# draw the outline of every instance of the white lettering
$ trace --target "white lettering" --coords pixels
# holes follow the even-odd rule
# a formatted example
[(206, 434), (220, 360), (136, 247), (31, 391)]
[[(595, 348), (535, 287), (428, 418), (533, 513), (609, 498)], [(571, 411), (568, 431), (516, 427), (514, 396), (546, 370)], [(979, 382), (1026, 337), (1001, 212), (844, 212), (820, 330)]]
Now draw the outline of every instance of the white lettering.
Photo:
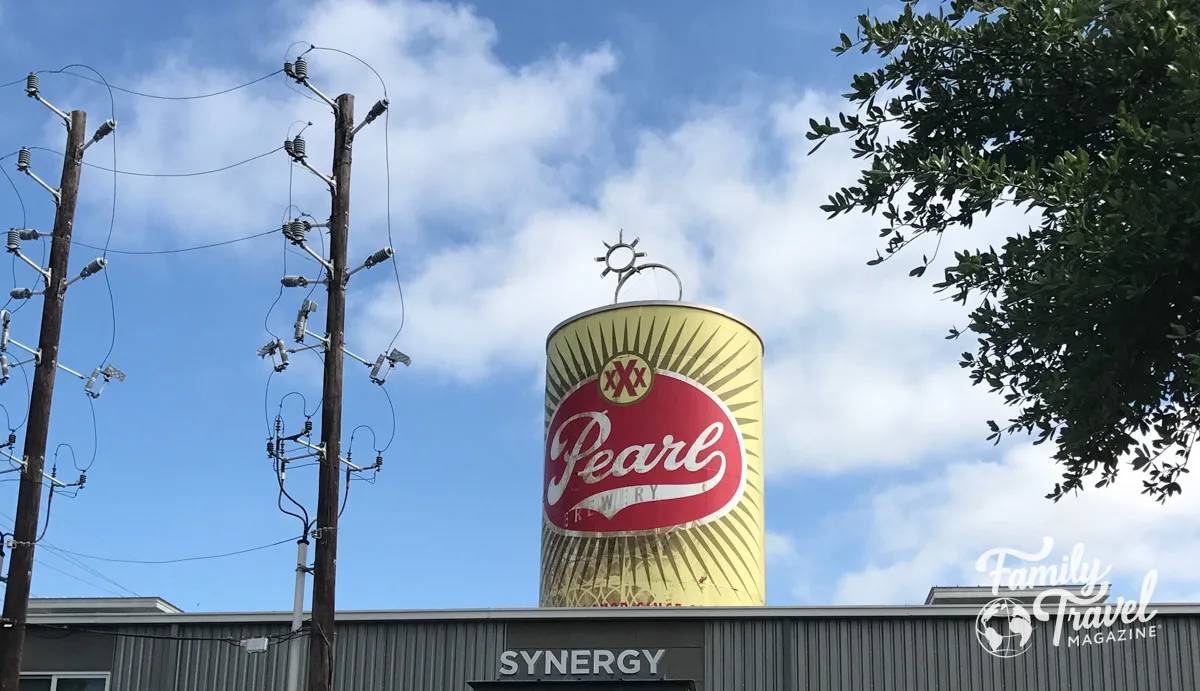
[[(1000, 596), (1002, 583), (1015, 591), (1048, 585), (1037, 596), (1033, 605), (1033, 615), (1040, 621), (1054, 621), (1052, 645), (1059, 646), (1063, 639), (1064, 624), (1069, 621), (1074, 635), (1067, 636), (1067, 645), (1092, 645), (1126, 640), (1125, 635), (1132, 636), (1156, 615), (1155, 611), (1147, 611), (1157, 580), (1157, 571), (1147, 572), (1138, 601), (1127, 601), (1119, 597), (1114, 603), (1100, 604), (1108, 594), (1110, 584), (1104, 580), (1111, 570), (1111, 566), (1103, 568), (1098, 559), (1085, 560), (1083, 544), (1077, 544), (1059, 565), (1006, 566), (1006, 558), (1011, 557), (1030, 563), (1045, 560), (1053, 547), (1053, 539), (1045, 536), (1040, 550), (1035, 555), (1007, 547), (996, 548), (983, 553), (976, 562), (976, 569), (990, 573), (993, 594)], [(1078, 594), (1064, 587), (1067, 583), (1080, 585)], [(1126, 634), (1126, 627), (1134, 624), (1134, 629)], [(1049, 599), (1054, 605), (1046, 605)]]
[[(562, 476), (550, 482), (547, 488), (547, 501), (551, 506), (556, 505), (565, 491), (574, 472), (575, 465), (578, 460), (593, 453), (600, 448), (611, 432), (611, 422), (604, 412), (583, 412), (570, 417), (562, 423), (552, 436), (550, 454), (552, 460), (557, 460), (563, 453), (567, 445), (563, 440), (563, 433), (570, 424), (578, 420), (588, 420), (578, 438), (572, 450), (563, 457), (566, 462), (566, 467)], [(599, 428), (596, 442), (584, 450), (583, 445), (593, 427)]]
[[(579, 677), (604, 674), (611, 676), (636, 675), (647, 672), (648, 676), (660, 676), (660, 662), (665, 654), (665, 649), (627, 649), (619, 652), (603, 649), (573, 649), (569, 650), (506, 651), (500, 654), (500, 676), (511, 676), (521, 671), (518, 658), (523, 659), (526, 674), (531, 677), (559, 675)], [(644, 666), (642, 658), (647, 662)]]
[(996, 557), (995, 568), (990, 571), (993, 593), (998, 595), (1002, 584), (1011, 589), (1019, 590), (1042, 586), (1073, 584), (1082, 585), (1081, 594), (1088, 596), (1103, 583), (1107, 585), (1103, 580), (1111, 570), (1110, 566), (1101, 571), (1101, 564), (1097, 558), (1089, 564), (1084, 563), (1084, 545), (1076, 544), (1069, 556), (1063, 556), (1061, 566), (1040, 565), (1029, 567), (1005, 567), (1005, 558), (1010, 556), (1026, 562), (1040, 562), (1048, 556), (1053, 547), (1054, 540), (1048, 536), (1043, 538), (1042, 548), (1038, 553), (1032, 554), (1006, 547), (996, 548), (983, 553), (976, 562), (976, 570), (987, 571), (989, 558)]
[(545, 666), (545, 674), (550, 675), (552, 666), (557, 670), (559, 674), (567, 674), (568, 651), (563, 650), (560, 655), (553, 654), (549, 651), (545, 652), (546, 663)]
[(620, 478), (630, 474), (645, 475), (662, 465), (664, 471), (698, 473), (715, 463), (720, 465), (713, 477), (702, 482), (689, 484), (659, 483), (602, 490), (586, 496), (567, 511), (585, 508), (600, 512), (609, 518), (625, 508), (637, 504), (700, 495), (714, 489), (725, 475), (727, 460), (723, 451), (712, 449), (722, 440), (727, 424), (719, 421), (707, 426), (690, 445), (669, 435), (663, 435), (660, 449), (656, 443), (634, 444), (618, 450), (603, 447), (613, 433), (612, 422), (605, 412), (588, 411), (569, 416), (550, 435), (549, 461), (562, 461), (565, 465), (561, 474), (549, 480), (546, 490), (546, 501), (549, 506), (557, 506), (575, 477), (587, 485), (594, 485), (610, 478)]
[(517, 654), (515, 651), (506, 651), (501, 654), (500, 659), (501, 664), (500, 669), (500, 674), (506, 676), (515, 674), (519, 668), (516, 662)]
[[(672, 435), (664, 435), (663, 448), (655, 459), (655, 463), (662, 459), (664, 469), (668, 471), (675, 471), (682, 467), (682, 463), (678, 458), (681, 451), (687, 444), (683, 441), (675, 441)], [(666, 455), (665, 459), (662, 458)]]
[(608, 477), (609, 473), (597, 474), (601, 471), (608, 469), (609, 465), (614, 460), (614, 451), (607, 450), (602, 450), (591, 456), (585, 465), (577, 474), (586, 484), (594, 484), (599, 482)]
[(1139, 599), (1139, 605), (1136, 610), (1136, 621), (1143, 623), (1147, 623), (1153, 619), (1158, 612), (1152, 611), (1147, 614), (1146, 609), (1155, 589), (1157, 578), (1157, 570), (1150, 570), (1144, 578)]
[(528, 675), (532, 676), (536, 674), (535, 667), (537, 661), (543, 653), (543, 651), (535, 651), (532, 655), (528, 652), (522, 650), (521, 655), (526, 662)]
[(658, 664), (665, 652), (665, 650), (660, 649), (654, 652), (647, 650), (642, 651), (649, 664), (649, 672), (652, 676), (658, 674)]
[[(613, 475), (619, 477), (631, 471), (641, 474), (649, 473), (656, 465), (657, 457), (652, 463), (649, 459), (655, 448), (655, 444), (642, 444), (628, 447), (618, 454), (614, 463)], [(625, 462), (629, 457), (636, 455), (631, 466), (626, 466)]]
[(685, 456), (683, 464), (686, 469), (693, 472), (697, 472), (704, 469), (713, 458), (720, 457), (724, 462), (724, 456), (720, 451), (715, 451), (707, 456), (702, 462), (696, 460), (700, 453), (714, 445), (720, 439), (725, 426), (719, 422), (714, 422), (704, 430)]
[[(1053, 539), (1049, 537), (1044, 537), (1042, 549), (1038, 554), (1025, 553), (1015, 549), (1002, 547), (989, 550), (983, 553), (976, 562), (976, 571), (986, 571), (988, 561), (991, 557), (996, 556), (996, 567), (991, 572), (993, 593), (998, 593), (1001, 580), (1006, 573), (1011, 573), (1012, 569), (1005, 567), (1004, 562), (1006, 556), (1014, 556), (1024, 561), (1031, 562), (1040, 561), (1048, 556), (1053, 546)], [(1012, 582), (1011, 576), (1008, 582)]]

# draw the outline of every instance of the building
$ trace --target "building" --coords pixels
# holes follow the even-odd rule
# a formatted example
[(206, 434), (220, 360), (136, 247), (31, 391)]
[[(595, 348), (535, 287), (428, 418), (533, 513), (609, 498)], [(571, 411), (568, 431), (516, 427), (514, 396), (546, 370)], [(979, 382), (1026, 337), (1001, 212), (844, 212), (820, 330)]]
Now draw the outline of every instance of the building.
[[(1165, 604), (1145, 606), (1141, 622), (1074, 632), (1068, 622), (1056, 647), (1053, 622), (1035, 621), (1025, 644), (1011, 645), (1012, 658), (989, 653), (980, 609), (996, 599), (987, 588), (933, 588), (925, 605), (889, 607), (622, 608), (341, 612), (336, 639), (335, 686), (339, 691), (514, 691), (546, 690), (597, 691), (640, 686), (665, 691), (831, 691), (836, 690), (943, 691), (1195, 691), (1200, 688), (1200, 604)], [(290, 613), (189, 614), (155, 598), (34, 600), (21, 691), (247, 691), (284, 689)], [(1024, 610), (1033, 608), (1029, 590), (1010, 595)]]

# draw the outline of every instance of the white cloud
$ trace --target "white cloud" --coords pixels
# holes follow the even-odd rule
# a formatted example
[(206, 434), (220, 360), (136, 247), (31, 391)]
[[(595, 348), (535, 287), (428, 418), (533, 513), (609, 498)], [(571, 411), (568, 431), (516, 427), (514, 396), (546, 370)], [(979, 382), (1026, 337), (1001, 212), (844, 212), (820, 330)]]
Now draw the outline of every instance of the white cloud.
[[(1136, 597), (1139, 584), (1150, 569), (1159, 570), (1157, 601), (1183, 600), (1200, 590), (1200, 534), (1192, 528), (1200, 518), (1200, 505), (1179, 496), (1162, 505), (1141, 494), (1141, 482), (1131, 471), (1120, 477), (1115, 487), (1092, 489), (1055, 503), (1043, 498), (1062, 473), (1043, 447), (1024, 445), (1012, 449), (998, 462), (957, 462), (923, 480), (887, 487), (868, 497), (860, 505), (827, 523), (841, 531), (853, 524), (865, 540), (866, 565), (839, 578), (831, 598), (837, 603), (894, 604), (921, 602), (931, 585), (989, 585), (990, 575), (975, 570), (975, 561), (984, 551), (1001, 546), (1036, 553), (1046, 535), (1056, 542), (1048, 563), (1055, 563), (1078, 543), (1085, 545), (1086, 555), (1112, 567), (1111, 578), (1127, 587), (1126, 597)], [(799, 570), (792, 571), (793, 580), (808, 583), (810, 579)]]
[[(263, 52), (272, 65), (295, 38), (350, 51), (375, 67), (388, 83), (393, 222), (399, 239), (418, 233), (420, 218), (443, 215), (462, 221), (467, 238), (495, 235), (494, 217), (535, 209), (563, 197), (558, 170), (548, 158), (586, 155), (592, 143), (591, 133), (607, 118), (609, 96), (598, 83), (614, 67), (614, 57), (604, 46), (576, 55), (562, 53), (515, 70), (501, 64), (490, 51), (496, 39), (493, 27), (464, 8), (439, 3), (350, 1), (318, 3)], [(213, 169), (277, 147), (308, 120), (315, 124), (304, 132), (312, 165), (327, 172), (331, 159), (331, 115), (324, 103), (280, 75), (265, 83), (218, 97), (191, 101), (135, 101), (136, 111), (121, 114), (119, 167), (124, 170), (166, 173)], [(121, 229), (139, 228), (159, 236), (166, 230), (190, 240), (237, 237), (277, 226), (288, 202), (287, 157), (282, 153), (221, 175), (177, 179), (123, 178)], [(355, 244), (366, 250), (382, 241), (386, 211), (383, 118), (360, 133), (353, 176)], [(131, 87), (144, 93), (206, 93), (250, 80), (262, 73), (214, 67), (192, 55), (164, 55), (154, 71), (135, 80)], [(354, 59), (331, 51), (308, 52), (310, 80), (332, 98), (343, 92), (356, 93), (355, 111), (360, 121), (383, 92), (373, 73)], [(294, 204), (323, 220), (328, 213), (328, 194), (321, 181), (299, 168), (295, 169)], [(97, 204), (108, 203), (105, 185), (85, 187)], [(213, 218), (213, 200), (221, 200), (221, 218)], [(106, 104), (93, 104), (93, 112), (108, 112)]]
[[(473, 381), (507, 368), (541, 369), (547, 329), (568, 316), (611, 300), (612, 282), (598, 280), (594, 258), (619, 227), (643, 239), (641, 247), (682, 274), (687, 299), (711, 302), (747, 318), (767, 339), (768, 470), (840, 472), (868, 467), (908, 465), (983, 438), (982, 422), (998, 405), (970, 385), (940, 338), (963, 314), (906, 274), (924, 247), (897, 263), (874, 268), (863, 265), (878, 245), (878, 219), (858, 215), (829, 222), (818, 207), (837, 185), (853, 181), (862, 164), (832, 144), (811, 158), (803, 135), (809, 116), (826, 116), (842, 105), (836, 98), (807, 93), (719, 108), (699, 104), (686, 120), (665, 131), (641, 131), (627, 165), (616, 163), (611, 115), (621, 100), (603, 81), (618, 65), (605, 45), (574, 53), (563, 50), (535, 64), (510, 68), (495, 58), (495, 27), (465, 7), (420, 2), (352, 0), (316, 4), (271, 42), (262, 54), (273, 61), (295, 38), (350, 49), (377, 68), (389, 83), (393, 238), (405, 273), (407, 327), (398, 345), (424, 370)], [(212, 99), (181, 102), (137, 101), (137, 111), (122, 115), (121, 169), (177, 172), (215, 167), (279, 145), (294, 118), (317, 123), (305, 132), (314, 166), (329, 166), (329, 112), (277, 84)], [(221, 175), (175, 180), (126, 178), (122, 191), (120, 232), (208, 241), (243, 235), (277, 225), (288, 200), (284, 155)], [(383, 242), (386, 213), (382, 122), (361, 132), (355, 153), (352, 257), (363, 256)], [(386, 269), (366, 273), (354, 299), (351, 339), (370, 353), (388, 344), (400, 315), (395, 289)], [(197, 67), (194, 55), (163, 56), (158, 69), (131, 84), (144, 92), (204, 92), (254, 77), (253, 72)], [(374, 76), (359, 63), (335, 52), (309, 52), (309, 76), (327, 93), (356, 92), (359, 117), (381, 93)], [(295, 205), (323, 219), (329, 198), (320, 181), (296, 168)], [(996, 214), (990, 235), (977, 229), (947, 242), (945, 257), (956, 244), (984, 244), (1014, 218)], [(103, 185), (90, 185), (91, 203), (107, 204)], [(243, 250), (265, 261), (279, 250)], [(653, 295), (652, 280), (637, 289)]]
[[(431, 356), (424, 364), (471, 380), (501, 366), (541, 364), (544, 333), (563, 317), (607, 301), (612, 285), (596, 280), (592, 259), (617, 227), (642, 237), (642, 248), (682, 273), (686, 298), (708, 301), (741, 314), (764, 334), (769, 352), (766, 380), (771, 471), (800, 467), (827, 472), (872, 465), (901, 465), (966, 441), (982, 441), (984, 419), (999, 408), (994, 399), (971, 387), (940, 337), (962, 312), (932, 296), (927, 284), (906, 277), (908, 265), (866, 267), (877, 240), (874, 220), (855, 217), (828, 222), (818, 208), (835, 184), (853, 179), (857, 166), (830, 146), (830, 155), (806, 158), (808, 143), (795, 134), (808, 117), (834, 108), (835, 102), (809, 94), (758, 118), (736, 109), (708, 113), (666, 134), (644, 133), (629, 167), (615, 172), (601, 185), (594, 204), (564, 204), (519, 217), (507, 234), (471, 246), (446, 248), (430, 257), (412, 283), (407, 306), (414, 319), (406, 336), (410, 349)], [(375, 324), (385, 324), (396, 309), (389, 295), (374, 306)]]
[(773, 532), (768, 532), (766, 536), (766, 555), (768, 562), (775, 563), (783, 563), (795, 558), (796, 552), (796, 548), (794, 539), (785, 534)]
[[(619, 227), (643, 239), (640, 248), (681, 272), (687, 299), (712, 302), (749, 320), (766, 338), (767, 470), (833, 473), (912, 465), (928, 458), (982, 451), (983, 421), (999, 412), (996, 398), (970, 386), (954, 355), (970, 345), (943, 343), (946, 328), (963, 322), (962, 309), (932, 295), (929, 282), (905, 276), (928, 245), (877, 268), (863, 265), (879, 245), (879, 219), (857, 215), (829, 221), (818, 207), (834, 189), (855, 179), (862, 165), (833, 143), (809, 158), (806, 121), (834, 113), (842, 104), (836, 97), (807, 93), (719, 108), (698, 104), (689, 117), (664, 131), (640, 131), (626, 164), (612, 157), (614, 112), (621, 100), (604, 82), (618, 67), (614, 52), (601, 44), (517, 67), (501, 64), (494, 52), (496, 29), (466, 7), (406, 0), (327, 0), (289, 13), (299, 19), (265, 43), (263, 57), (271, 67), (295, 38), (350, 50), (377, 68), (388, 82), (392, 224), (406, 289), (407, 327), (398, 345), (414, 357), (414, 367), (477, 382), (500, 370), (523, 368), (533, 376), (542, 368), (545, 333), (565, 317), (611, 300), (612, 281), (600, 281), (594, 258)], [(982, 550), (1002, 544), (1033, 547), (1048, 533), (1062, 546), (1083, 540), (1091, 552), (1134, 578), (1153, 567), (1190, 595), (1200, 590), (1200, 536), (1192, 529), (1200, 509), (1179, 499), (1162, 508), (1138, 494), (1136, 479), (1055, 505), (1041, 498), (1059, 473), (1040, 450), (1020, 448), (994, 463), (962, 462), (935, 471), (924, 480), (882, 489), (852, 511), (829, 518), (820, 550), (778, 522), (767, 543), (773, 570), (794, 575), (790, 592), (806, 600), (817, 589), (803, 577), (834, 549), (848, 550), (847, 525), (863, 525), (868, 564), (839, 580), (833, 599), (846, 602), (919, 602), (930, 585), (979, 582), (973, 561)], [(324, 106), (284, 87), (282, 75), (269, 84), (196, 101), (120, 100), (120, 169), (174, 173), (215, 168), (279, 146), (296, 119), (316, 123), (305, 132), (313, 165), (329, 168), (331, 117)], [(176, 179), (123, 177), (117, 242), (150, 246), (229, 239), (277, 226), (290, 195), (283, 153), (220, 175)], [(355, 151), (352, 256), (364, 256), (384, 242), (387, 213), (382, 120), (361, 132)], [(259, 76), (263, 71), (213, 66), (208, 54), (161, 55), (153, 72), (121, 82), (141, 92), (178, 94), (212, 91)], [(355, 283), (351, 339), (373, 354), (390, 339), (400, 314), (389, 271), (374, 270)], [(329, 95), (356, 92), (359, 118), (382, 93), (371, 72), (347, 56), (320, 51), (307, 54), (311, 79)], [(981, 227), (948, 235), (941, 262), (960, 246), (984, 246), (1022, 227), (1018, 215), (999, 213)], [(329, 199), (320, 181), (295, 168), (294, 204), (323, 220)], [(98, 177), (84, 186), (85, 202), (107, 211), (109, 184)], [(278, 247), (242, 246), (246, 258), (275, 261)], [(280, 305), (275, 330), (287, 333), (296, 305)], [(60, 148), (61, 130), (47, 126), (48, 146)], [(653, 281), (642, 282), (638, 295), (655, 296)], [(106, 147), (98, 147), (92, 162), (107, 164)], [(108, 102), (92, 101), (89, 111), (105, 114)]]

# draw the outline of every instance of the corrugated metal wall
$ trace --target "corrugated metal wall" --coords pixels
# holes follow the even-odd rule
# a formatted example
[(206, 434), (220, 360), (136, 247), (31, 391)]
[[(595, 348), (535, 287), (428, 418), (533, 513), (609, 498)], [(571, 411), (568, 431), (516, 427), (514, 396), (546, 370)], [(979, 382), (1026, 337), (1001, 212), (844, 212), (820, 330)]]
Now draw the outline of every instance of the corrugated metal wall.
[[(976, 640), (972, 618), (923, 618), (767, 619), (695, 621), (704, 629), (705, 661), (700, 687), (707, 691), (1200, 691), (1200, 617), (1157, 616), (1155, 638), (1088, 646), (1054, 647), (1046, 624), (1035, 630), (1032, 649), (1014, 659), (997, 659), (985, 653)], [(449, 621), (441, 622), (350, 622), (339, 624), (335, 663), (337, 691), (467, 691), (469, 681), (495, 678), (499, 654), (506, 648), (506, 625), (500, 621)], [(273, 645), (268, 653), (252, 655), (226, 641), (286, 632), (283, 626), (195, 626), (121, 629), (115, 656), (112, 691), (280, 691), (285, 677), (286, 645)], [(628, 626), (630, 622), (596, 621), (594, 627)], [(564, 639), (559, 645), (570, 647), (574, 641)]]
[(710, 621), (706, 631), (708, 691), (861, 691), (865, 689), (884, 691), (1191, 691), (1200, 690), (1200, 618), (1159, 616), (1152, 623), (1158, 626), (1155, 638), (1077, 647), (1054, 647), (1048, 630), (1036, 629), (1031, 649), (1015, 659), (999, 659), (985, 653), (975, 638), (974, 620), (942, 618), (915, 619), (768, 620)]
[[(491, 677), (504, 642), (504, 624), (484, 622), (427, 622), (419, 623), (345, 623), (338, 626), (335, 650), (335, 685), (338, 691), (422, 690), (467, 691), (467, 681)], [(249, 654), (229, 642), (258, 636), (283, 635), (288, 628), (280, 626), (180, 626), (121, 629), (117, 648), (110, 691), (278, 691), (285, 685), (287, 644), (271, 645), (265, 654)], [(306, 672), (308, 643), (302, 645)]]

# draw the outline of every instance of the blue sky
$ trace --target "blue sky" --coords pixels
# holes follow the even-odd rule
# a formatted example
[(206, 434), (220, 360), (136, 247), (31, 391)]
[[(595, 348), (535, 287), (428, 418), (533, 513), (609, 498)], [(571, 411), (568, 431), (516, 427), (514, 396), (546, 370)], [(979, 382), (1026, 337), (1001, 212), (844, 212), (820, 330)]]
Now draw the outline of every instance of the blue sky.
[[(276, 70), (294, 40), (355, 52), (380, 70), (391, 102), (386, 168), (383, 120), (360, 136), (354, 169), (353, 259), (391, 242), (405, 291), (405, 327), (396, 344), (414, 358), (387, 385), (397, 425), (384, 393), (368, 382), (365, 368), (347, 367), (345, 433), (368, 424), (355, 435), (354, 459), (368, 462), (385, 445), (385, 468), (374, 485), (355, 482), (341, 526), (338, 595), (340, 608), (504, 607), (537, 605), (545, 331), (569, 315), (604, 303), (612, 285), (599, 280), (592, 258), (619, 227), (639, 237), (652, 256), (680, 270), (690, 298), (715, 304), (750, 319), (767, 340), (767, 506), (770, 604), (921, 602), (929, 585), (981, 582), (973, 561), (982, 551), (1002, 544), (1033, 550), (1049, 534), (1111, 564), (1120, 582), (1139, 583), (1147, 569), (1160, 569), (1159, 599), (1194, 598), (1200, 592), (1196, 539), (1177, 527), (1200, 510), (1178, 502), (1161, 508), (1137, 497), (1136, 483), (1051, 506), (1042, 499), (1057, 473), (1042, 450), (985, 444), (983, 420), (1002, 412), (991, 397), (970, 387), (942, 336), (961, 312), (906, 275), (908, 266), (865, 267), (876, 243), (875, 222), (857, 217), (828, 223), (817, 207), (835, 186), (853, 180), (856, 162), (835, 145), (806, 158), (808, 117), (832, 115), (854, 69), (870, 63), (861, 55), (835, 59), (828, 50), (863, 7), (761, 0), (739, 3), (486, 1), (472, 5), (366, 1), (244, 5), (217, 1), (187, 11), (154, 3), (0, 3), (0, 84), (32, 71), (85, 62), (119, 87), (160, 95), (193, 95), (235, 86)], [(59, 374), (50, 449), (69, 444), (80, 466), (90, 466), (88, 486), (73, 500), (54, 499), (45, 544), (89, 557), (39, 549), (35, 596), (105, 596), (105, 593), (159, 595), (188, 610), (286, 609), (290, 606), (294, 546), (176, 564), (133, 564), (239, 551), (293, 537), (296, 523), (276, 510), (270, 461), (264, 455), (268, 419), (282, 410), (293, 428), (319, 399), (319, 362), (296, 357), (286, 373), (273, 377), (254, 351), (268, 340), (264, 317), (278, 294), (285, 255), (290, 274), (305, 261), (286, 253), (279, 236), (173, 255), (119, 255), (231, 240), (271, 229), (285, 216), (290, 197), (299, 210), (326, 218), (328, 194), (280, 153), (219, 174), (183, 178), (120, 176), (107, 277), (111, 281), (115, 323), (104, 278), (95, 277), (71, 287), (62, 363), (90, 371), (114, 342), (111, 362), (129, 374), (95, 402), (96, 434), (81, 383)], [(294, 121), (314, 121), (306, 133), (314, 161), (328, 166), (328, 113), (288, 88), (281, 76), (218, 98), (167, 102), (116, 93), (116, 168), (145, 174), (215, 169), (279, 147)], [(389, 267), (357, 275), (350, 296), (349, 348), (371, 359), (388, 344), (402, 316)], [(61, 150), (61, 129), (19, 86), (1, 90), (0, 156), (25, 145)], [(329, 94), (356, 93), (360, 115), (383, 93), (373, 75), (356, 62), (329, 51), (308, 54), (313, 81)], [(75, 238), (103, 246), (114, 201), (111, 175), (85, 171)], [(62, 109), (87, 108), (92, 129), (109, 116), (104, 88), (69, 76), (42, 75), (42, 93)], [(22, 195), (30, 226), (49, 231), (54, 210), (47, 195), (3, 162)], [(1021, 229), (1021, 219), (1000, 214), (959, 242), (975, 246)], [(25, 381), (19, 373), (0, 389), (0, 401), (18, 427), (27, 404)], [(271, 313), (268, 325), (286, 333), (302, 295), (288, 290)], [(15, 314), (13, 337), (30, 345), (36, 338), (38, 301)], [(0, 212), (11, 227), (23, 223), (18, 200), (0, 179)], [(15, 507), (15, 484), (0, 476), (0, 527)], [(47, 180), (56, 181), (61, 159), (35, 150), (34, 167)], [(88, 161), (111, 168), (111, 140), (88, 151)], [(288, 479), (303, 495), (316, 470), (298, 470)], [(76, 246), (72, 266), (81, 267), (98, 253)], [(67, 447), (59, 448), (59, 472), (74, 477)], [(657, 297), (655, 284), (635, 285), (635, 297)], [(32, 285), (33, 271), (17, 267), (17, 286)]]

